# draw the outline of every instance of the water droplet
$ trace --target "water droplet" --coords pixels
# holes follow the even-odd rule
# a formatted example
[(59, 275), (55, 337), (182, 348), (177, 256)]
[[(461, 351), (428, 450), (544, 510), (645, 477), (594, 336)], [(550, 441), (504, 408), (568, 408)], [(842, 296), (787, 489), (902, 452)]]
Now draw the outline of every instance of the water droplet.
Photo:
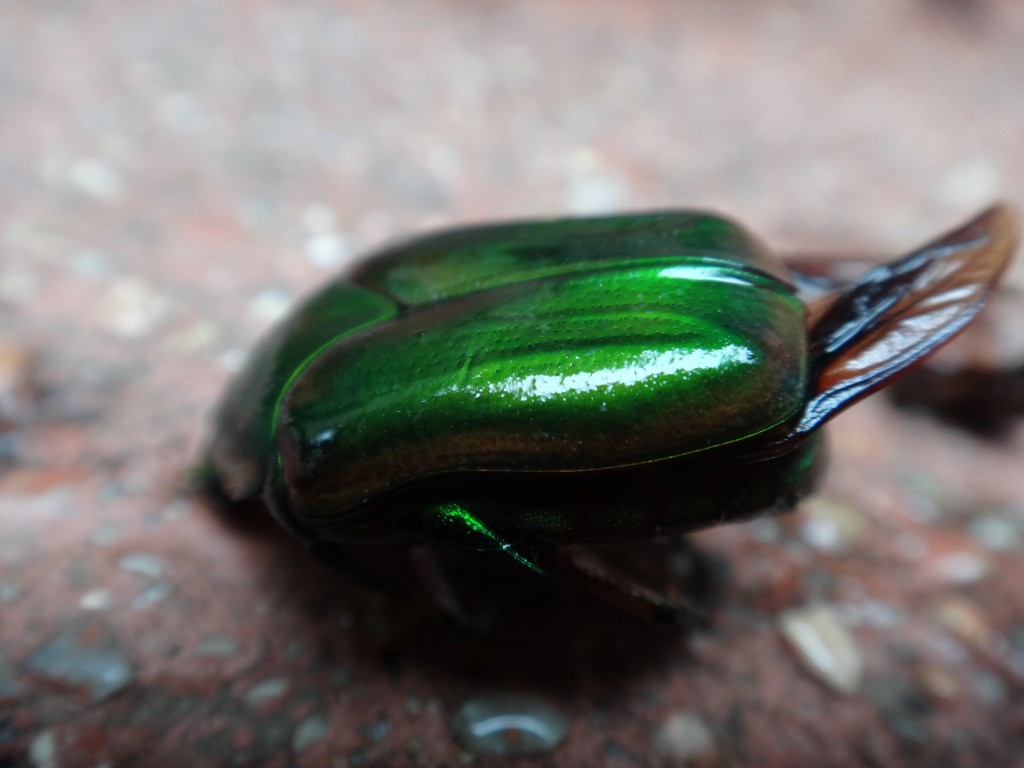
[(498, 694), (471, 699), (462, 704), (455, 718), (454, 729), (457, 738), (464, 748), (475, 754), (510, 755), (540, 754), (552, 751), (565, 737), (569, 724), (566, 716), (541, 698), (527, 695)]

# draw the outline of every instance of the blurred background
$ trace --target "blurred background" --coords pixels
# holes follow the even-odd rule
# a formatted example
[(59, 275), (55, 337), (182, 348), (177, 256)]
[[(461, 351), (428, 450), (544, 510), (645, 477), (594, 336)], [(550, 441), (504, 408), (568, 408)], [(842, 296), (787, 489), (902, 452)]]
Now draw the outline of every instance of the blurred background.
[[(596, 607), (520, 612), (489, 637), (466, 637), (413, 600), (382, 597), (324, 569), (276, 532), (228, 524), (188, 488), (185, 475), (201, 453), (210, 408), (254, 340), (309, 290), (386, 241), (446, 225), (501, 219), (669, 207), (705, 207), (735, 216), (781, 252), (900, 253), (940, 233), (997, 198), (1024, 205), (1024, 5), (1006, 0), (896, 0), (886, 3), (555, 0), (508, 3), (410, 1), (0, 2), (0, 766), (241, 765), (498, 765), (524, 743), (472, 735), (495, 712), (528, 718), (539, 735), (528, 765), (1014, 765), (1024, 753), (1024, 504), (1021, 420), (1008, 415), (999, 437), (979, 436), (876, 397), (835, 421), (831, 473), (822, 494), (789, 517), (709, 532), (697, 538), (727, 572), (713, 627), (695, 634), (658, 633)], [(1024, 358), (1019, 303), (1011, 298), (983, 342)], [(1024, 289), (1020, 259), (1006, 284)]]

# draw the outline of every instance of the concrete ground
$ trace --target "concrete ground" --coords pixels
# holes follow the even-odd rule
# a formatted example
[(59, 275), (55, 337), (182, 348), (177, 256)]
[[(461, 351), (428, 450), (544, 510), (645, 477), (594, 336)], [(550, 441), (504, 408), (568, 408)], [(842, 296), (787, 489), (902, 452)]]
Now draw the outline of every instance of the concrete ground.
[[(413, 598), (387, 597), (319, 565), (277, 529), (233, 523), (188, 489), (187, 474), (202, 452), (212, 405), (254, 340), (306, 293), (380, 243), (443, 225), (517, 217), (675, 206), (710, 208), (733, 215), (784, 252), (898, 253), (950, 227), (997, 197), (1024, 205), (1024, 4), (991, 0), (897, 0), (887, 3), (556, 0), (509, 3), (338, 1), (25, 3), (0, 0), (0, 766), (501, 766), (519, 744), (466, 735), (495, 712), (525, 717), (544, 737), (521, 765), (1024, 766), (1024, 422), (1008, 411), (998, 436), (978, 435), (875, 396), (831, 424), (831, 471), (822, 492), (792, 516), (700, 533), (698, 543), (720, 566), (722, 597), (711, 628), (687, 636), (646, 627), (564, 589), (516, 611), (490, 636), (453, 629)], [(1011, 364), (1023, 359), (1024, 261), (1017, 260), (1007, 297), (981, 337)]]

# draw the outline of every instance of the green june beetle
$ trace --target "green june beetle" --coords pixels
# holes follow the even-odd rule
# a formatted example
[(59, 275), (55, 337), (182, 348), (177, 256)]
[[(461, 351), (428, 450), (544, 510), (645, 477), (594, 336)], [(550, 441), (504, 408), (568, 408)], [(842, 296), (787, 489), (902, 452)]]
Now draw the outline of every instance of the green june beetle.
[(283, 527), (312, 544), (418, 540), (540, 572), (566, 572), (643, 613), (664, 617), (686, 607), (559, 554), (578, 543), (652, 538), (789, 510), (813, 488), (820, 466), (820, 427), (832, 416), (886, 384), (961, 331), (979, 311), (1016, 247), (1016, 222), (1008, 207), (996, 206), (943, 237), (810, 300), (803, 289), (813, 281), (790, 270), (739, 225), (713, 214), (685, 210), (589, 218), (499, 224), (444, 231), (386, 249), (309, 298), (262, 341), (230, 386), (217, 412), (208, 464), (230, 499), (260, 498)]

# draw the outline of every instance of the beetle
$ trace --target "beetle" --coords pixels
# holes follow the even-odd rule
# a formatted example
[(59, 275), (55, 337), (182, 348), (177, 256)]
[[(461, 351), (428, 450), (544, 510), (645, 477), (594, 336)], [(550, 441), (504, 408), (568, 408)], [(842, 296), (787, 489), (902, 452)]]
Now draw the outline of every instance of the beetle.
[(662, 619), (685, 606), (564, 556), (569, 544), (660, 537), (788, 510), (812, 490), (821, 472), (821, 426), (836, 414), (894, 379), (972, 322), (1016, 248), (1016, 218), (1006, 206), (994, 206), (959, 228), (904, 256), (810, 300), (811, 278), (792, 271), (740, 225), (718, 215), (690, 210), (487, 225), (444, 231), (386, 249), (322, 288), (263, 339), (229, 387), (216, 413), (208, 463), (228, 498), (260, 498), (283, 527), (313, 545), (414, 539), (541, 573), (561, 571), (580, 579), (637, 610)]

